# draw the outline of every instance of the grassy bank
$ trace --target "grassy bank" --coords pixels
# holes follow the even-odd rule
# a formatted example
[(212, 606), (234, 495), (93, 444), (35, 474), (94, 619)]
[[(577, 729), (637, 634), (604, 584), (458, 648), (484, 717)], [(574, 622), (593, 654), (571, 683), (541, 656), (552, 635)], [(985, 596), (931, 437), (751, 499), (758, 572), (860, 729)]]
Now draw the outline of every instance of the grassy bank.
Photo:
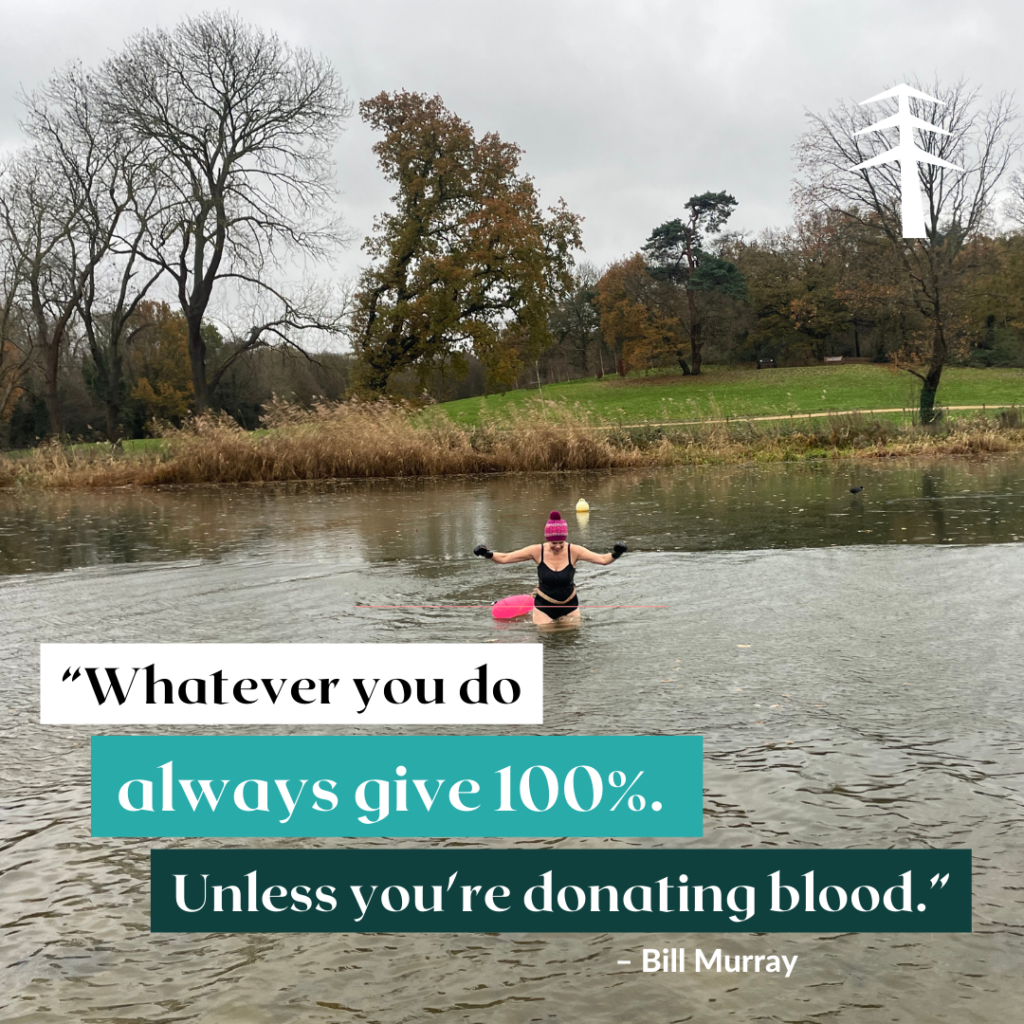
[[(577, 405), (599, 419), (623, 423), (662, 422), (719, 417), (767, 416), (836, 411), (907, 410), (907, 422), (918, 402), (919, 383), (911, 374), (890, 365), (844, 364), (758, 370), (710, 366), (699, 377), (659, 376), (610, 377), (543, 386), (542, 397)], [(949, 367), (944, 372), (939, 396), (942, 406), (999, 406), (1020, 404), (1024, 398), (1024, 369), (980, 369)], [(458, 423), (469, 425), (526, 408), (538, 395), (536, 388), (446, 403), (437, 407)]]
[(460, 425), (443, 416), (425, 419), (413, 411), (396, 406), (341, 403), (305, 410), (281, 404), (269, 412), (267, 429), (251, 434), (227, 418), (204, 417), (166, 436), (162, 447), (130, 453), (46, 445), (19, 459), (0, 458), (0, 487), (63, 488), (180, 484), (241, 483), (353, 478), (579, 470), (913, 455), (981, 455), (1024, 450), (1024, 423), (1019, 410), (947, 421), (926, 429), (857, 414), (806, 421), (802, 429), (786, 421), (765, 423), (709, 421), (677, 428), (626, 428), (579, 414), (558, 403), (542, 403), (482, 425)]

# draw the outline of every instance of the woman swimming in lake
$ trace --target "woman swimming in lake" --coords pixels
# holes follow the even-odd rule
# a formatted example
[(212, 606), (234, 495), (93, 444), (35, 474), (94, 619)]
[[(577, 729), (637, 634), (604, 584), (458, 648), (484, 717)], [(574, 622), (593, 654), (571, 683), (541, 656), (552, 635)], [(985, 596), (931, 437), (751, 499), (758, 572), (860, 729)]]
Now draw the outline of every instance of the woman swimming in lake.
[(562, 618), (568, 624), (580, 621), (580, 608), (574, 580), (576, 562), (580, 560), (601, 565), (608, 565), (627, 551), (626, 543), (616, 542), (611, 553), (597, 554), (581, 546), (568, 544), (568, 527), (558, 511), (552, 511), (544, 529), (545, 543), (532, 545), (510, 553), (493, 552), (482, 544), (474, 548), (473, 554), (490, 559), (499, 564), (508, 564), (532, 559), (538, 566), (538, 586), (534, 592), (533, 622), (538, 625), (550, 624)]

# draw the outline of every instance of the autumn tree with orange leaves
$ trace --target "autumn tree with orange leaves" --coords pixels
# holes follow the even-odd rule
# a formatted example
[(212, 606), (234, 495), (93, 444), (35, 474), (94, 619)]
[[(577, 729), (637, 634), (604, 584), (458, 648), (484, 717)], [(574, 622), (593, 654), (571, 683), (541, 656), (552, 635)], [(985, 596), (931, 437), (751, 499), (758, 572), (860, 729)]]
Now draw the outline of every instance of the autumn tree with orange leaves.
[(628, 370), (648, 366), (666, 356), (679, 351), (686, 341), (681, 322), (671, 309), (672, 294), (667, 293), (666, 285), (651, 275), (643, 254), (637, 253), (610, 266), (597, 284), (597, 305), (600, 312), (600, 324), (604, 339), (615, 355), (618, 373), (623, 376)]
[(490, 132), (477, 139), (472, 126), (447, 109), (440, 98), (404, 91), (380, 94), (359, 104), (363, 120), (383, 137), (372, 147), (385, 178), (396, 186), (392, 210), (379, 216), (363, 247), (373, 261), (362, 275), (351, 325), (353, 346), (359, 357), (363, 387), (383, 395), (393, 374), (406, 368), (431, 366), (461, 351), (472, 351), (485, 365), (492, 385), (511, 386), (520, 368), (552, 342), (547, 318), (559, 293), (571, 286), (572, 252), (581, 248), (580, 220), (561, 200), (544, 214), (532, 178), (520, 171), (521, 148)]

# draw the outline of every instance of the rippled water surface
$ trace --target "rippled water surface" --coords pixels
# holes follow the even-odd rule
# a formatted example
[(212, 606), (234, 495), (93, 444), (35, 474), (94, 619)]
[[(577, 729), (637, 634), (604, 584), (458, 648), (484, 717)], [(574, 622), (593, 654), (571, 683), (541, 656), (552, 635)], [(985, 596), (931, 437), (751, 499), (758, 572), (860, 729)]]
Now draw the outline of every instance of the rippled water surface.
[[(1024, 807), (1024, 637), (1024, 461), (749, 467), (594, 475), (339, 484), (330, 487), (0, 495), (0, 1020), (21, 1022), (570, 1021), (1003, 1022), (1024, 1017)], [(148, 840), (89, 838), (88, 729), (38, 725), (38, 643), (50, 641), (461, 641), (535, 642), (538, 631), (527, 623), (496, 625), (486, 610), (491, 600), (532, 586), (529, 566), (498, 567), (468, 554), (477, 542), (505, 551), (532, 542), (550, 508), (568, 513), (572, 539), (600, 551), (625, 538), (631, 553), (610, 567), (582, 566), (577, 577), (587, 619), (580, 629), (545, 635), (546, 733), (701, 733), (705, 738), (705, 834), (702, 840), (598, 839), (565, 841), (564, 845), (888, 847), (969, 846), (975, 851), (973, 935), (152, 935), (148, 932)], [(645, 975), (614, 962), (669, 944), (745, 953), (780, 952), (801, 957), (789, 981), (762, 975)], [(159, 845), (275, 845), (275, 840), (172, 840)], [(581, 494), (592, 503), (588, 522), (568, 512)], [(445, 839), (372, 841), (405, 846), (445, 845)], [(662, 609), (599, 608), (614, 605), (668, 604)]]

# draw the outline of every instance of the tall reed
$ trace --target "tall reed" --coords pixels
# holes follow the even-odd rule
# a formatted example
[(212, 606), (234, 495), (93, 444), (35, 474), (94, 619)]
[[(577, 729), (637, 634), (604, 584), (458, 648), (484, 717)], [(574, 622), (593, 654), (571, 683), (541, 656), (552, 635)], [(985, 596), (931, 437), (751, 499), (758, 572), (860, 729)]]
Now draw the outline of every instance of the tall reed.
[(599, 431), (591, 429), (585, 418), (562, 407), (544, 408), (539, 415), (523, 415), (486, 426), (470, 428), (460, 426), (443, 416), (421, 417), (402, 405), (356, 402), (318, 404), (309, 410), (278, 401), (266, 410), (264, 432), (248, 433), (227, 417), (202, 416), (167, 436), (169, 459), (152, 467), (151, 483), (177, 483), (306, 480), (347, 477), (425, 476), (534, 470), (567, 470), (638, 466), (656, 462), (655, 452), (628, 441), (614, 442)]
[(908, 427), (856, 414), (802, 422), (699, 422), (687, 425), (626, 427), (594, 421), (578, 408), (540, 401), (508, 417), (476, 426), (460, 426), (436, 411), (420, 412), (399, 404), (355, 402), (317, 404), (309, 409), (278, 401), (265, 410), (264, 429), (248, 433), (227, 416), (204, 415), (165, 433), (162, 450), (128, 455), (108, 446), (41, 446), (22, 458), (0, 458), (0, 486), (84, 487), (97, 486), (232, 483), (511, 472), (601, 469), (849, 457), (887, 457), (922, 454), (978, 455), (1024, 450), (1024, 426), (1019, 415), (950, 420), (931, 427)]

